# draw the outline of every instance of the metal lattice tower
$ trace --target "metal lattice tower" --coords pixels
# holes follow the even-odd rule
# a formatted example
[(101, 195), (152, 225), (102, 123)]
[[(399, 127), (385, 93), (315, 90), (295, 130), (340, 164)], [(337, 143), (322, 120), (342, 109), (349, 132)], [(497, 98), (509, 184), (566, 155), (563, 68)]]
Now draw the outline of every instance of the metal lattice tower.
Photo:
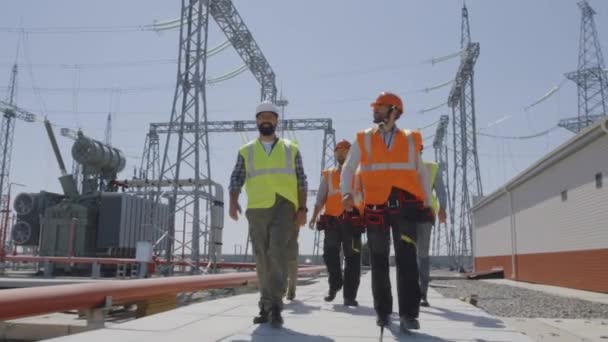
[[(274, 73), (253, 37), (234, 6), (230, 0), (182, 0), (178, 65), (178, 75), (170, 122), (166, 124), (171, 128), (166, 132), (166, 140), (155, 188), (153, 192), (159, 202), (161, 196), (168, 198), (170, 214), (168, 228), (164, 236), (167, 241), (164, 253), (167, 260), (171, 260), (174, 254), (175, 226), (178, 214), (192, 219), (192, 238), (189, 242), (181, 241), (182, 247), (190, 250), (192, 266), (196, 268), (200, 259), (200, 235), (204, 237), (204, 253), (209, 250), (211, 260), (212, 249), (208, 245), (209, 231), (208, 216), (221, 187), (212, 181), (210, 174), (209, 148), (206, 89), (207, 61), (207, 45), (209, 30), (209, 17), (213, 18), (250, 70), (261, 86), (260, 99), (276, 101), (277, 91)], [(142, 162), (142, 177), (150, 179), (157, 164), (155, 152), (158, 136), (148, 134), (144, 154), (145, 166)], [(158, 220), (154, 220), (158, 227), (162, 226)], [(207, 211), (202, 217), (203, 210)]]
[[(448, 172), (449, 167), (447, 141), (447, 132), (449, 121), (449, 115), (441, 115), (434, 138), (433, 143), (435, 158), (438, 165), (438, 172), (437, 177), (441, 178), (446, 188), (448, 208), (450, 208), (450, 192)], [(450, 255), (453, 248), (452, 244), (454, 233), (450, 228), (446, 222), (442, 224), (438, 223), (433, 230), (432, 245), (432, 253), (435, 255)]]
[(10, 212), (10, 200), (9, 196), (10, 184), (10, 174), (13, 144), (14, 138), (15, 120), (18, 119), (28, 122), (35, 122), (36, 115), (16, 107), (15, 103), (16, 99), (18, 68), (16, 62), (12, 67), (7, 101), (0, 101), (0, 110), (3, 114), (0, 129), (0, 149), (1, 153), (0, 158), (0, 209), (2, 214), (0, 217), (0, 254), (5, 252)]
[[(480, 52), (480, 43), (472, 43), (471, 38), (468, 11), (465, 4), (462, 9), (461, 42), (462, 53), (461, 60), (453, 85), (448, 98), (448, 104), (452, 109), (453, 145), (454, 151), (452, 201), (450, 211), (450, 221), (453, 231), (458, 233), (456, 249), (453, 253), (457, 256), (471, 255), (472, 249), (472, 226), (470, 209), (475, 198), (482, 195), (482, 188), (477, 150), (476, 119), (474, 89), (474, 67)], [(461, 262), (459, 266), (463, 266)]]
[(154, 180), (158, 179), (160, 173), (159, 142), (159, 138), (158, 134), (155, 129), (151, 128), (146, 135), (142, 157), (140, 167), (140, 174), (137, 176), (141, 179), (148, 180)]
[[(2, 228), (1, 245), (2, 251), (4, 251), (8, 230), (8, 222), (10, 214), (10, 200), (8, 190), (10, 182), (10, 172), (12, 152), (14, 138), (15, 116), (14, 112), (10, 111), (4, 111), (0, 128), (0, 133), (2, 158), (0, 166), (0, 207), (2, 211), (0, 218), (0, 224)], [(18, 67), (15, 63), (12, 68), (7, 99), (7, 103), (11, 105), (15, 103), (17, 87), (16, 87), (18, 71)]]
[(594, 18), (596, 13), (586, 0), (577, 3), (582, 13), (580, 32), (578, 63), (578, 70), (564, 75), (577, 84), (578, 96), (578, 117), (561, 120), (558, 125), (576, 133), (595, 122), (600, 118), (608, 114), (608, 77), (606, 73), (605, 66)]
[(261, 86), (261, 100), (267, 100), (275, 102), (277, 96), (276, 77), (269, 63), (254, 39), (252, 34), (237, 11), (231, 0), (207, 0), (210, 13), (214, 20), (226, 36)]
[[(196, 130), (191, 134), (186, 134), (183, 128), (186, 123), (206, 126), (207, 120), (206, 92), (207, 40), (209, 20), (208, 1), (198, 0), (182, 0), (180, 35), (178, 63), (178, 73), (170, 120), (171, 125), (176, 127), (176, 131), (172, 131), (167, 134), (159, 177), (160, 181), (157, 190), (160, 201), (161, 181), (173, 181), (168, 191), (170, 213), (167, 237), (170, 241), (166, 244), (165, 258), (170, 261), (173, 257), (176, 213), (181, 212), (183, 216), (189, 211), (192, 215), (191, 259), (197, 271), (200, 259), (199, 244), (202, 207), (209, 209), (209, 202), (204, 202), (204, 190), (200, 184), (204, 180), (210, 180), (209, 143), (207, 132)], [(177, 181), (183, 178), (193, 178), (195, 183), (192, 195), (178, 195), (180, 188)], [(210, 184), (206, 193), (211, 193)]]

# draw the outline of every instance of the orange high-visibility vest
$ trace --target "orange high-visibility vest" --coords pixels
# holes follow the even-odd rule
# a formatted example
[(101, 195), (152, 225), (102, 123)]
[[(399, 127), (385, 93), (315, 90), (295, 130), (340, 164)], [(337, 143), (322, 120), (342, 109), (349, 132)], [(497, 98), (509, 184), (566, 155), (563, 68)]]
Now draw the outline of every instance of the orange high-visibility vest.
[(342, 197), (340, 189), (340, 171), (336, 168), (332, 168), (323, 171), (323, 176), (328, 186), (328, 192), (327, 197), (325, 203), (325, 214), (332, 216), (340, 216), (344, 210), (342, 204)]
[(417, 164), (422, 147), (422, 139), (419, 132), (399, 129), (394, 132), (392, 147), (389, 151), (381, 135), (377, 133), (377, 128), (371, 128), (357, 133), (357, 141), (361, 154), (360, 169), (364, 195), (364, 201), (366, 205), (381, 205), (387, 203), (392, 187), (398, 188), (411, 194), (419, 200), (424, 202), (424, 191), (416, 170)]

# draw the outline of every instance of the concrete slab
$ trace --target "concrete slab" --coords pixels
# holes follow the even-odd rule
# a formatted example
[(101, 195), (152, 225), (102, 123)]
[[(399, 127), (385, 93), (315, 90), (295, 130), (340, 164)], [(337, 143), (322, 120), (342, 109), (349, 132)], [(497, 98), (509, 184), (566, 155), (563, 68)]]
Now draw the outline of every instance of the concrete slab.
[(582, 340), (580, 341), (601, 341), (599, 340), (608, 341), (608, 318), (604, 320), (593, 320), (571, 319), (537, 319), (540, 321), (548, 325), (569, 333), (576, 336)]
[[(254, 325), (251, 318), (258, 313), (257, 294), (247, 294), (200, 303), (100, 330), (75, 335), (54, 341), (84, 341), (91, 342), (107, 333), (106, 341), (115, 337), (120, 340), (149, 342), (173, 340), (181, 342), (196, 341), (231, 341), (235, 342), (250, 341), (316, 341), (320, 342), (339, 341), (378, 341), (379, 329), (375, 324), (375, 315), (371, 290), (371, 273), (363, 274), (359, 294), (359, 308), (343, 307), (340, 293), (334, 303), (327, 303), (322, 300), (327, 291), (327, 281), (323, 278), (309, 285), (297, 287), (297, 300), (286, 303), (284, 313), (285, 325), (283, 329), (274, 329), (266, 325)], [(454, 299), (443, 298), (437, 291), (430, 290), (429, 300), (434, 307), (422, 309), (420, 320), (422, 326), (422, 330), (409, 334), (402, 334), (399, 330), (398, 315), (394, 314), (392, 324), (384, 333), (384, 341), (478, 341), (523, 342), (532, 341), (528, 337), (508, 327), (500, 320), (475, 307)], [(395, 292), (394, 297), (395, 310), (397, 305)], [(132, 333), (143, 333), (140, 337)]]
[(539, 291), (550, 294), (566, 297), (579, 299), (604, 304), (608, 304), (608, 293), (603, 293), (579, 290), (575, 289), (554, 286), (515, 281), (508, 279), (489, 279), (487, 280), (479, 280), (485, 282), (497, 284), (506, 285), (522, 288)]
[(595, 341), (599, 342), (608, 340), (608, 321), (604, 320), (554, 319), (502, 318), (508, 325), (524, 333), (534, 340), (546, 342), (586, 342)]

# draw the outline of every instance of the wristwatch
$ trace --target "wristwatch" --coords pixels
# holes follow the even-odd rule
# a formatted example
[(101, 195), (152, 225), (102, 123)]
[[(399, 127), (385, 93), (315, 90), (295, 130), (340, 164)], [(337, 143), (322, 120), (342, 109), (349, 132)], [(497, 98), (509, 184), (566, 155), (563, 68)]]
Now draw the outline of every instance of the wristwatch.
[(304, 211), (306, 213), (308, 212), (308, 208), (304, 207), (300, 207), (299, 209), (298, 207), (298, 211)]

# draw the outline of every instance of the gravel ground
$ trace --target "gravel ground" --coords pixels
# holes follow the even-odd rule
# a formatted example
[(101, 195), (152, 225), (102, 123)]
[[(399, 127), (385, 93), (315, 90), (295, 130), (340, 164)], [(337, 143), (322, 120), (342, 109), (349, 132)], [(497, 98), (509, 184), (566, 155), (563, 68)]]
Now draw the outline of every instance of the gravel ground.
[(583, 319), (599, 318), (608, 319), (608, 305), (548, 294), (542, 292), (505, 285), (494, 284), (473, 280), (435, 280), (431, 284), (456, 286), (456, 288), (450, 288), (432, 287), (447, 298), (459, 298), (468, 297), (474, 293), (479, 297), (477, 306), (493, 315), (503, 317), (548, 318)]

